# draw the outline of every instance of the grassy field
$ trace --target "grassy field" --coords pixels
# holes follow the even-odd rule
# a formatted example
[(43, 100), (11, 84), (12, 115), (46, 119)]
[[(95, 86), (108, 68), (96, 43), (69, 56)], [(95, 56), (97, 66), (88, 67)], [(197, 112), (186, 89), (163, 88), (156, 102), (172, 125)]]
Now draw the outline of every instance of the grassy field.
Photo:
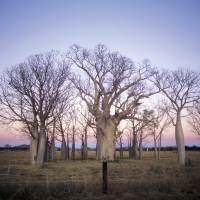
[(108, 162), (108, 192), (105, 196), (102, 191), (102, 162), (95, 160), (95, 152), (89, 151), (89, 160), (80, 160), (78, 151), (76, 153), (77, 157), (75, 161), (71, 160), (61, 161), (59, 158), (61, 152), (56, 152), (56, 160), (45, 163), (44, 167), (30, 166), (29, 151), (0, 151), (0, 199), (49, 199), (47, 200), (59, 199), (144, 199), (200, 199), (200, 151), (187, 151), (186, 166), (177, 166), (177, 153), (171, 152), (162, 152), (160, 161), (155, 161), (153, 152), (144, 152), (144, 156), (143, 160), (134, 160), (128, 158), (128, 152), (124, 152), (124, 159), (119, 159), (119, 151), (114, 162)]

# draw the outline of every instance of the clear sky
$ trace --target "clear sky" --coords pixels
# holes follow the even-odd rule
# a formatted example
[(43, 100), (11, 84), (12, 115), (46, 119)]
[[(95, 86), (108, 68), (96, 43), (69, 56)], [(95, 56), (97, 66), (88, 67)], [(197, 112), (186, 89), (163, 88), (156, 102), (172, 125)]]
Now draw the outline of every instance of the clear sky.
[[(57, 50), (63, 53), (68, 50), (68, 47), (73, 44), (77, 44), (85, 47), (92, 48), (99, 43), (104, 44), (112, 50), (117, 51), (129, 57), (137, 63), (146, 58), (150, 60), (152, 64), (158, 67), (172, 69), (179, 67), (186, 67), (196, 69), (200, 69), (200, 0), (43, 0), (39, 1), (33, 0), (0, 0), (0, 72), (7, 68), (25, 60), (28, 56), (52, 50)], [(0, 146), (4, 145), (6, 141), (0, 140)], [(200, 141), (193, 141), (197, 145)]]

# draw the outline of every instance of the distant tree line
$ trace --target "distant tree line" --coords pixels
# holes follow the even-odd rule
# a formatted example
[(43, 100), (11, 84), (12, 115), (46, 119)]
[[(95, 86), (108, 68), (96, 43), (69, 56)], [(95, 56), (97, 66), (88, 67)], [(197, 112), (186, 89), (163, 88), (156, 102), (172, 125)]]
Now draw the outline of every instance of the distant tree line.
[[(30, 150), (30, 148), (26, 148), (10, 147), (0, 147), (0, 151), (5, 151), (9, 150), (10, 151), (26, 151)], [(189, 147), (191, 146), (185, 146), (185, 150), (190, 151), (200, 151), (200, 147), (193, 145), (194, 146)], [(168, 147), (161, 147), (161, 149), (159, 150), (164, 151), (174, 151), (178, 149), (175, 147), (170, 146)], [(149, 147), (151, 148), (143, 148), (143, 151), (153, 151), (156, 149), (153, 147)], [(97, 149), (93, 148), (88, 148), (88, 151), (94, 151)], [(123, 151), (129, 151), (129, 149), (127, 148), (123, 148)], [(61, 148), (57, 148), (56, 151), (61, 151)], [(120, 148), (116, 148), (116, 151), (120, 151)]]
[(9, 151), (7, 150), (12, 151), (27, 151), (31, 149), (29, 148), (25, 148), (11, 147), (7, 147), (9, 148), (4, 147), (0, 147), (0, 150), (3, 151)]

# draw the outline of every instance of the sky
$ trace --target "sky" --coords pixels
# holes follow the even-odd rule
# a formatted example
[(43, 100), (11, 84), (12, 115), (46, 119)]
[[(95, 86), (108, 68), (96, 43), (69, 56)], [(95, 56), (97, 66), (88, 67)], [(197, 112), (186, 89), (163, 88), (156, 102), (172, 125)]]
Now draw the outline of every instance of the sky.
[[(200, 69), (200, 0), (45, 0), (39, 1), (31, 0), (27, 1), (23, 0), (0, 0), (0, 74), (5, 69), (25, 60), (28, 56), (53, 50), (57, 50), (61, 53), (65, 53), (71, 45), (76, 44), (89, 48), (93, 48), (98, 44), (103, 44), (113, 51), (117, 51), (130, 58), (136, 63), (140, 62), (144, 59), (149, 59), (153, 65), (160, 68), (173, 69), (180, 67), (185, 67), (195, 69)], [(28, 142), (15, 137), (2, 129), (0, 136), (0, 147), (8, 143), (16, 145)], [(186, 144), (200, 146), (200, 140), (197, 140), (195, 134), (185, 135), (186, 139)], [(174, 135), (165, 139), (167, 144), (175, 145)]]

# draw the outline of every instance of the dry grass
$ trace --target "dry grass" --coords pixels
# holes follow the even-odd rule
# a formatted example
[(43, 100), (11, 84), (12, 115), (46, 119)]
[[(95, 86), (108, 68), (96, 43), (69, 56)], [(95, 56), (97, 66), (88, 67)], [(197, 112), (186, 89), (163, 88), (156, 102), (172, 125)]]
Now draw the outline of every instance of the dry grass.
[(186, 166), (177, 166), (177, 154), (172, 152), (162, 152), (160, 161), (154, 161), (153, 152), (144, 152), (144, 160), (138, 160), (128, 159), (128, 152), (124, 152), (125, 159), (119, 159), (119, 152), (117, 152), (117, 157), (115, 162), (108, 162), (108, 195), (102, 195), (102, 163), (95, 160), (95, 152), (89, 152), (89, 160), (81, 160), (77, 158), (76, 160), (60, 161), (59, 156), (60, 152), (56, 152), (56, 160), (45, 163), (44, 167), (31, 166), (29, 160), (29, 151), (0, 151), (0, 199), (200, 199), (200, 152), (187, 152), (187, 157)]

